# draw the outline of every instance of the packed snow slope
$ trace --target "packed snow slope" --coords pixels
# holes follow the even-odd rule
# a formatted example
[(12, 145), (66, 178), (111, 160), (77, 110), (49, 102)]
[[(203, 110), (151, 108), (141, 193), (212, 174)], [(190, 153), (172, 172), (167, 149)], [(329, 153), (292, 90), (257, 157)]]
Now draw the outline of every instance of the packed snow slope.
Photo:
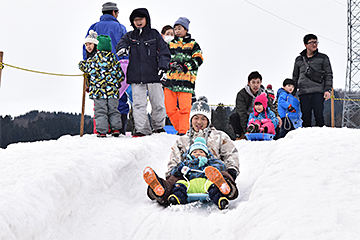
[(163, 133), (140, 138), (125, 137), (100, 139), (93, 135), (77, 136), (64, 136), (56, 141), (11, 144), (7, 149), (0, 149), (0, 240), (23, 239), (91, 240), (136, 239), (205, 239), (279, 240), (360, 239), (360, 130), (323, 128), (299, 129), (291, 132), (283, 139), (275, 141), (252, 142), (243, 140), (234, 142), (239, 151), (241, 175), (236, 179), (241, 195), (238, 199), (230, 202), (229, 210), (221, 211), (212, 203), (201, 203), (195, 202), (187, 205), (164, 208), (148, 199), (146, 193), (147, 186), (142, 177), (142, 170), (147, 166), (151, 166), (160, 176), (164, 176), (171, 147), (178, 136)]

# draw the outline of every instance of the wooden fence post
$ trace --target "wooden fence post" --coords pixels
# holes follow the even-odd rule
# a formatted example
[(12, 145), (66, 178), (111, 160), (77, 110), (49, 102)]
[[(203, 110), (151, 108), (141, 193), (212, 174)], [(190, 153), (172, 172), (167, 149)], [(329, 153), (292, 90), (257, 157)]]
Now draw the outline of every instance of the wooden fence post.
[(334, 90), (332, 87), (331, 94), (331, 127), (334, 128), (335, 126), (334, 111)]
[(80, 137), (82, 137), (84, 133), (84, 117), (85, 105), (86, 89), (86, 77), (84, 74), (83, 82), (83, 86), (82, 103), (82, 110), (81, 115), (80, 132)]
[[(3, 53), (4, 52), (0, 51), (0, 61), (2, 64), (3, 60)], [(0, 67), (0, 88), (1, 86), (1, 76), (2, 70)]]

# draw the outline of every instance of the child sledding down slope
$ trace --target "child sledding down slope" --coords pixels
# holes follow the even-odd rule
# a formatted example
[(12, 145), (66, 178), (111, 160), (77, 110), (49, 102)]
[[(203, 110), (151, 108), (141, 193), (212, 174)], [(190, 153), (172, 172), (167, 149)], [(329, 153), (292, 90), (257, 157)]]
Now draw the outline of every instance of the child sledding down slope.
[(255, 98), (253, 112), (250, 114), (248, 122), (247, 132), (250, 133), (264, 133), (275, 134), (275, 129), (277, 126), (279, 122), (278, 118), (275, 115), (268, 107), (267, 104), (268, 100), (267, 99), (266, 93), (261, 94)]
[(188, 193), (208, 193), (210, 199), (214, 203), (222, 210), (228, 208), (229, 201), (225, 196), (230, 193), (230, 187), (225, 180), (220, 171), (225, 171), (226, 167), (223, 162), (215, 158), (207, 148), (205, 139), (201, 137), (198, 137), (190, 148), (185, 160), (180, 163), (172, 169), (171, 174), (179, 178), (184, 177), (185, 180), (179, 180), (175, 183), (168, 200), (171, 205), (184, 204), (188, 203)]

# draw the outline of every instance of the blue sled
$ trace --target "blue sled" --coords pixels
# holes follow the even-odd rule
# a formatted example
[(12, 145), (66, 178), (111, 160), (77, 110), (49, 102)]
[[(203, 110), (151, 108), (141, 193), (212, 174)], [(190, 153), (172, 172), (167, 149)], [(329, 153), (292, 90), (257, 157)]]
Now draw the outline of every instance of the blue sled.
[(187, 201), (190, 202), (199, 201), (203, 202), (207, 202), (211, 201), (208, 195), (209, 194), (203, 193), (189, 193), (187, 194), (188, 196)]
[(247, 140), (254, 141), (268, 141), (273, 139), (275, 135), (274, 134), (262, 133), (248, 133), (250, 134), (245, 134), (245, 135), (247, 139)]

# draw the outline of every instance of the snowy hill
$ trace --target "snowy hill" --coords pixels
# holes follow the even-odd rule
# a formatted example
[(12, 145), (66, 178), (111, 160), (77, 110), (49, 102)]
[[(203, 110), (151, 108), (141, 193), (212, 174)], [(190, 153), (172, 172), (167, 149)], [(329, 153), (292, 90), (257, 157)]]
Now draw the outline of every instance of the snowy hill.
[(261, 142), (252, 142), (243, 140), (234, 142), (240, 152), (241, 175), (236, 179), (241, 195), (239, 199), (230, 202), (229, 210), (219, 211), (214, 204), (191, 203), (187, 205), (164, 208), (149, 200), (146, 195), (147, 186), (142, 177), (142, 170), (148, 165), (154, 168), (160, 176), (164, 175), (171, 147), (178, 136), (162, 134), (133, 139), (128, 137), (99, 139), (93, 135), (77, 136), (65, 136), (55, 141), (11, 144), (7, 149), (0, 149), (0, 239), (56, 239), (60, 240), (139, 239), (240, 239), (244, 240), (267, 239), (360, 239), (360, 147), (360, 130), (349, 129), (307, 128), (290, 132), (286, 138), (277, 141)]

